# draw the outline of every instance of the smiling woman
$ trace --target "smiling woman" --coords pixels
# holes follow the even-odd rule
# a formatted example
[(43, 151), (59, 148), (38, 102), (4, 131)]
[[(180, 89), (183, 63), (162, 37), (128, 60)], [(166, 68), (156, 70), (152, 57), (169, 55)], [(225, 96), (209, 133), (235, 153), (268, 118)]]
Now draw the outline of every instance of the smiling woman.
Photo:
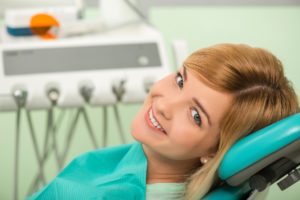
[[(157, 83), (152, 89), (142, 108), (134, 120), (132, 126), (132, 134), (134, 138), (142, 143), (148, 162), (147, 183), (176, 182), (184, 182), (187, 190), (183, 191), (185, 199), (199, 199), (220, 182), (217, 177), (216, 171), (224, 154), (235, 141), (259, 129), (297, 112), (298, 104), (296, 95), (288, 80), (284, 76), (282, 64), (277, 58), (267, 51), (259, 48), (255, 48), (245, 45), (221, 44), (197, 51), (188, 57), (178, 72), (170, 75)], [(150, 110), (154, 120), (147, 114)], [(157, 125), (162, 128), (155, 129)], [(164, 133), (158, 135), (157, 132)]]
[(159, 198), (163, 200), (180, 199), (197, 200), (205, 196), (207, 192), (221, 183), (216, 172), (225, 153), (237, 140), (248, 135), (253, 132), (297, 112), (298, 102), (296, 94), (284, 75), (282, 64), (277, 58), (267, 51), (259, 48), (254, 48), (246, 45), (220, 44), (197, 51), (190, 55), (179, 70), (156, 83), (151, 89), (143, 105), (132, 122), (131, 133), (138, 143), (130, 145), (115, 147), (88, 153), (77, 158), (59, 174), (57, 178), (42, 190), (34, 195), (31, 199), (145, 199), (150, 200)]
[[(180, 161), (190, 159), (190, 168), (193, 168), (200, 164), (198, 158), (203, 156), (212, 157), (218, 143), (220, 122), (223, 116), (229, 108), (232, 100), (232, 95), (214, 90), (207, 86), (184, 67), (182, 67), (178, 72), (170, 75), (163, 79), (153, 86), (148, 97), (145, 101), (144, 105), (133, 121), (132, 132), (133, 137), (144, 144), (144, 149), (150, 148), (167, 158)], [(145, 115), (145, 119), (141, 116)], [(156, 133), (164, 133), (159, 135)], [(148, 177), (151, 181), (151, 176)]]

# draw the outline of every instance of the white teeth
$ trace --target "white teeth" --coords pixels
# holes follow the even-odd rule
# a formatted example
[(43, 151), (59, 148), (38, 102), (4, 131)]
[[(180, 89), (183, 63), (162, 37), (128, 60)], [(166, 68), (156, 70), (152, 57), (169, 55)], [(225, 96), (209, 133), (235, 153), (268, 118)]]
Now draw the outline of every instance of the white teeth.
[(151, 122), (152, 122), (153, 126), (154, 126), (162, 131), (164, 131), (161, 126), (156, 120), (153, 115), (153, 113), (152, 108), (149, 113), (149, 117)]
[(151, 120), (154, 126), (158, 126), (158, 122)]

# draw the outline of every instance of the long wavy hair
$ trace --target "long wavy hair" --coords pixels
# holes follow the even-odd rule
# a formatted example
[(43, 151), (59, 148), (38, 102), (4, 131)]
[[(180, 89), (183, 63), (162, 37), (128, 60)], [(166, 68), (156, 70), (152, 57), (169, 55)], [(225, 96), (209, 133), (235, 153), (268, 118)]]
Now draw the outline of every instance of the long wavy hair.
[(285, 76), (282, 64), (272, 53), (260, 48), (255, 48), (241, 44), (237, 45), (233, 44), (221, 44), (198, 50), (189, 56), (185, 61), (183, 65), (200, 80), (210, 87), (218, 91), (229, 93), (233, 95), (233, 102), (227, 113), (221, 121), (220, 132), (220, 140), (218, 144), (218, 149), (214, 157), (190, 176), (188, 180), (185, 195), (185, 199), (190, 200), (198, 200), (205, 196), (209, 190), (213, 188), (219, 181), (217, 174), (217, 170), (224, 155), (231, 146), (239, 139), (251, 133), (292, 114), (297, 113), (298, 107), (298, 101), (297, 96), (290, 83)]

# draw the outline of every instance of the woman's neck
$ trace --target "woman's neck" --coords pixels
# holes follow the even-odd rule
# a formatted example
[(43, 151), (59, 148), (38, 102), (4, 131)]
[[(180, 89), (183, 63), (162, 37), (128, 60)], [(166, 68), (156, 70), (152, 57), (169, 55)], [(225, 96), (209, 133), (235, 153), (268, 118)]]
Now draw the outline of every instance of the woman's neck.
[(184, 182), (189, 175), (197, 168), (201, 165), (199, 159), (183, 160), (175, 160), (169, 159), (149, 149), (144, 145), (143, 144), (143, 148), (148, 161), (147, 176), (147, 182), (148, 184), (155, 183), (161, 183), (180, 182)]

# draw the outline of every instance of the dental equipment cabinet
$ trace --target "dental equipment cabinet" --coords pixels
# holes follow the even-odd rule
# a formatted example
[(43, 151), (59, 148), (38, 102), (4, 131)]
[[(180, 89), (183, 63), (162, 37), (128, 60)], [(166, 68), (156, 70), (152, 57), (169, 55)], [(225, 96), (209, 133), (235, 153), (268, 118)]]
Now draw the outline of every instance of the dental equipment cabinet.
[[(57, 167), (61, 169), (65, 163), (74, 135), (76, 124), (82, 115), (94, 148), (107, 145), (107, 107), (112, 106), (122, 143), (126, 142), (117, 105), (119, 102), (126, 103), (141, 103), (147, 94), (152, 84), (170, 71), (166, 51), (161, 34), (153, 28), (142, 24), (133, 24), (131, 25), (103, 33), (46, 41), (34, 41), (2, 42), (0, 49), (0, 112), (16, 112), (16, 125), (15, 130), (16, 134), (14, 164), (14, 199), (20, 198), (18, 193), (20, 148), (20, 124), (22, 120), (21, 113), (25, 113), (24, 120), (28, 123), (30, 130), (30, 135), (38, 166), (38, 171), (29, 189), (28, 194), (32, 193), (47, 182), (44, 173), (45, 164), (50, 154), (54, 153)], [(54, 115), (54, 108), (65, 110), (76, 108), (75, 114), (71, 121), (72, 126), (67, 131), (62, 152), (58, 152), (57, 135), (58, 124), (63, 117), (63, 111), (56, 121)], [(87, 112), (85, 105), (101, 107), (103, 111), (103, 123), (102, 144), (99, 145)], [(41, 152), (40, 150), (31, 114), (34, 110), (45, 110), (47, 114), (47, 121), (45, 138)]]

